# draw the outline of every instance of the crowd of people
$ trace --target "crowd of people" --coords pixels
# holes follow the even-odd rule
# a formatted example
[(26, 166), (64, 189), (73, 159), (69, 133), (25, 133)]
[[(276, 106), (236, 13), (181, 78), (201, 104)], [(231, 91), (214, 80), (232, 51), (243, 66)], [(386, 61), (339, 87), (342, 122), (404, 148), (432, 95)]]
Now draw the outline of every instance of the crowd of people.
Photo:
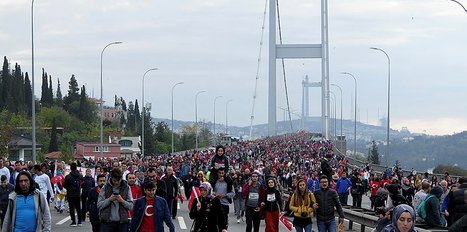
[[(360, 168), (349, 165), (345, 156), (336, 154), (332, 142), (305, 132), (300, 132), (250, 141), (241, 141), (237, 143), (199, 151), (188, 151), (151, 157), (139, 157), (115, 159), (93, 159), (62, 162), (47, 160), (39, 165), (18, 161), (11, 163), (0, 159), (1, 186), (0, 191), (0, 214), (4, 231), (50, 231), (50, 204), (59, 213), (69, 212), (72, 226), (81, 226), (88, 219), (94, 231), (162, 231), (166, 228), (176, 231), (172, 220), (177, 217), (177, 201), (189, 200), (189, 216), (193, 221), (191, 231), (213, 231), (226, 232), (229, 227), (229, 214), (233, 213), (238, 224), (244, 224), (247, 232), (258, 231), (263, 220), (267, 232), (279, 231), (281, 221), (286, 225), (290, 219), (295, 230), (311, 232), (314, 221), (319, 231), (343, 231), (344, 214), (342, 208), (348, 204), (350, 194), (352, 207), (362, 208), (362, 197), (367, 196), (371, 201), (371, 207), (380, 218), (376, 231), (414, 231), (414, 223), (424, 223), (430, 227), (443, 226), (465, 229), (467, 206), (464, 193), (467, 189), (467, 179), (461, 178), (454, 182), (448, 173), (440, 180), (413, 172), (406, 177), (397, 169), (389, 169), (383, 173), (375, 173), (369, 165)], [(22, 219), (36, 216), (33, 224)]]

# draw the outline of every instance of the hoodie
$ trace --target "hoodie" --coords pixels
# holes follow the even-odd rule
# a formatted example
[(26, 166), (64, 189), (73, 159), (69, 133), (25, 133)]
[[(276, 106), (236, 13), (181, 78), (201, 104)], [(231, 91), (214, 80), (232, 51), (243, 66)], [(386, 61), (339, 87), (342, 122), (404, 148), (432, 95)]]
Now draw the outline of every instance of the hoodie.
[(386, 226), (381, 232), (398, 232), (400, 231), (397, 225), (397, 221), (398, 221), (403, 212), (407, 212), (411, 215), (412, 219), (412, 224), (410, 229), (409, 232), (416, 232), (415, 228), (414, 230), (415, 224), (415, 213), (414, 209), (410, 206), (405, 204), (400, 204), (394, 208), (392, 218), (392, 223)]
[[(439, 208), (440, 202), (440, 198), (443, 192), (441, 187), (437, 186), (433, 187), (427, 197), (426, 204), (425, 202), (426, 217), (425, 222), (430, 226), (441, 225), (440, 206)], [(435, 196), (434, 197), (430, 197), (431, 196)]]

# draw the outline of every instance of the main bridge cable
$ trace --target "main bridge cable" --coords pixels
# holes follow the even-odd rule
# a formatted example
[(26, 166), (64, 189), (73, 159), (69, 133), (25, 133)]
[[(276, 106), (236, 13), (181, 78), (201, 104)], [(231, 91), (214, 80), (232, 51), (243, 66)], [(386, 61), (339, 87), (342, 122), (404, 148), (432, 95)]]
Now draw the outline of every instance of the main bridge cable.
[(265, 27), (266, 16), (267, 10), (268, 0), (266, 0), (265, 3), (264, 11), (263, 16), (262, 29), (261, 34), (260, 45), (257, 63), (257, 68), (256, 72), (255, 85), (254, 89), (253, 98), (252, 111), (250, 119), (250, 130), (249, 137), (251, 140), (252, 136), (253, 125), (254, 115), (255, 103), (257, 95), (257, 86), (259, 77), (259, 73), (261, 60), (262, 50), (263, 42)]
[[(293, 133), (294, 132), (293, 127), (291, 115), (291, 112), (289, 103), (288, 90), (287, 85), (286, 74), (284, 58), (281, 58), (283, 74), (284, 84), (286, 98), (287, 108), (290, 125), (291, 133)], [(276, 5), (278, 22), (279, 36), (280, 43), (282, 46), (283, 42), (282, 39), (281, 24), (279, 8), (279, 0), (276, 0)]]

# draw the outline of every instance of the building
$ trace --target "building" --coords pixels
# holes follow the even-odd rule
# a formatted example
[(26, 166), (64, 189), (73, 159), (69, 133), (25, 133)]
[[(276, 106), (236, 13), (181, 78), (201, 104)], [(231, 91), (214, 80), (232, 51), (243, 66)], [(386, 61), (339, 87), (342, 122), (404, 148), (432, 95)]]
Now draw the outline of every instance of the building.
[(141, 141), (141, 137), (137, 136), (138, 137), (132, 137), (116, 136), (116, 134), (113, 135), (115, 136), (110, 135), (110, 142), (115, 144), (119, 144), (120, 146), (122, 157), (129, 158), (131, 158), (137, 155), (141, 154), (141, 147), (140, 149)]
[[(100, 158), (100, 143), (88, 142), (77, 142), (75, 146), (74, 155), (75, 158), (80, 159), (87, 158), (85, 159), (94, 158), (92, 159)], [(121, 153), (120, 144), (107, 143), (103, 143), (103, 157), (106, 158), (118, 158), (122, 157)]]
[[(8, 159), (12, 161), (32, 161), (32, 141), (33, 140), (28, 137), (21, 135), (15, 135), (12, 140), (8, 143)], [(36, 143), (36, 154), (42, 149), (43, 145), (41, 144)]]

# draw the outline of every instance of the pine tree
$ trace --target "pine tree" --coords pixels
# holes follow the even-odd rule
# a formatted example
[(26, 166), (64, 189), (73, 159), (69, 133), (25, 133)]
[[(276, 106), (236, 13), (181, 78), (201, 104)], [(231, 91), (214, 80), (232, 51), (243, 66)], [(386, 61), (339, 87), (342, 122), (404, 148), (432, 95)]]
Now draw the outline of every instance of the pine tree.
[(80, 99), (79, 106), (79, 119), (87, 123), (91, 123), (92, 122), (94, 118), (93, 115), (95, 115), (91, 105), (87, 97), (85, 86), (83, 85), (81, 89)]
[(378, 148), (376, 143), (373, 139), (369, 153), (369, 158), (368, 160), (373, 164), (380, 164)]
[(68, 95), (64, 97), (63, 101), (64, 105), (65, 106), (63, 106), (66, 111), (75, 115), (78, 115), (78, 112), (76, 112), (80, 109), (76, 109), (72, 108), (72, 103), (74, 102), (78, 102), (79, 105), (80, 97), (78, 83), (75, 77), (75, 75), (72, 75), (69, 82), (68, 81), (69, 84)]
[(154, 141), (155, 143), (154, 128), (153, 130), (154, 123), (152, 120), (151, 116), (150, 118), (150, 113), (146, 113), (148, 114), (145, 114), (144, 136), (144, 145), (145, 155), (154, 154), (155, 154), (155, 146)]
[(51, 132), (50, 139), (49, 148), (48, 146), (48, 150), (49, 154), (51, 152), (58, 151), (58, 144), (57, 133), (56, 122), (55, 117), (53, 120)]
[(32, 88), (30, 80), (27, 71), (25, 75), (24, 86), (24, 102), (26, 109), (27, 114), (30, 116), (32, 115)]
[(14, 107), (14, 113), (19, 113), (24, 111), (24, 104), (23, 106), (24, 100), (24, 93), (23, 84), (24, 80), (20, 65), (19, 66), (16, 62), (15, 67), (15, 69), (13, 74), (12, 85), (13, 83), (10, 93), (14, 102), (15, 106)]
[(42, 106), (48, 106), (48, 81), (47, 74), (44, 69), (43, 67), (42, 70), (42, 79), (41, 94), (41, 98), (40, 102)]
[(10, 75), (9, 64), (7, 59), (5, 55), (4, 59), (1, 77), (1, 92), (0, 107), (2, 108), (6, 106), (7, 104), (8, 99), (9, 95), (9, 89)]
[(138, 103), (138, 101), (136, 98), (135, 103), (134, 113), (135, 121), (135, 132), (140, 131), (141, 127), (141, 116)]
[(63, 108), (63, 102), (61, 90), (60, 84), (60, 80), (58, 79), (57, 89), (56, 94), (55, 105), (61, 108), (62, 106)]
[(136, 126), (135, 119), (134, 106), (132, 101), (130, 101), (129, 104), (127, 114), (127, 127), (126, 127), (128, 132), (133, 132), (135, 129), (135, 124)]
[(48, 106), (52, 106), (53, 104), (53, 91), (52, 82), (52, 78), (53, 77), (49, 76), (49, 84), (47, 96), (47, 102)]

